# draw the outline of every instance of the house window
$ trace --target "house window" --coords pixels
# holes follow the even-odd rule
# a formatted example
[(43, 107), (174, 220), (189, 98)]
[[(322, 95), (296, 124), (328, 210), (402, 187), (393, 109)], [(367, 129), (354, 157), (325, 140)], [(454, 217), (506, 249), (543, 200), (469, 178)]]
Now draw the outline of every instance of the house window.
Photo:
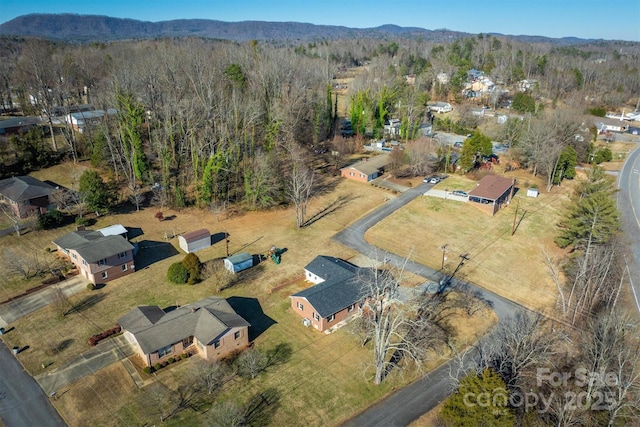
[(335, 320), (335, 314), (330, 315), (328, 318), (327, 316), (327, 321), (329, 322), (333, 322), (331, 321)]
[(77, 257), (75, 253), (72, 253), (71, 255), (73, 259), (77, 259)]
[(126, 257), (126, 252), (121, 252), (123, 253), (119, 253), (118, 256), (119, 259), (122, 259)]
[(106, 259), (102, 259), (98, 261), (98, 265), (103, 266), (106, 264)]
[(355, 176), (355, 173), (354, 172), (350, 172), (350, 176)]
[(213, 344), (215, 349), (216, 349), (220, 348), (221, 344), (220, 340), (215, 340)]
[[(86, 261), (83, 259), (82, 261), (82, 265), (87, 266), (88, 265)], [(74, 257), (75, 259), (75, 256)]]
[(101, 274), (102, 279), (106, 279), (108, 276), (107, 271), (103, 271)]
[(360, 173), (360, 178), (365, 178), (366, 176), (367, 175), (361, 174)]
[(193, 336), (188, 336), (190, 337), (185, 338), (182, 340), (182, 344), (183, 348), (186, 348), (192, 345), (193, 343)]
[(240, 338), (241, 334), (240, 331), (236, 331), (234, 334), (234, 339), (236, 339), (236, 340)]
[(302, 303), (298, 302), (297, 303), (297, 308), (302, 311), (304, 310), (304, 307)]
[(127, 271), (127, 264), (123, 264), (121, 267), (123, 272), (126, 271)]
[(314, 320), (319, 321), (320, 319), (318, 314), (314, 312), (313, 315)]
[(354, 311), (353, 310), (355, 306), (355, 304), (350, 305), (347, 309), (348, 312)]
[(172, 346), (170, 345), (167, 346), (162, 348), (158, 350), (158, 356), (159, 358), (163, 357), (168, 354), (172, 353)]

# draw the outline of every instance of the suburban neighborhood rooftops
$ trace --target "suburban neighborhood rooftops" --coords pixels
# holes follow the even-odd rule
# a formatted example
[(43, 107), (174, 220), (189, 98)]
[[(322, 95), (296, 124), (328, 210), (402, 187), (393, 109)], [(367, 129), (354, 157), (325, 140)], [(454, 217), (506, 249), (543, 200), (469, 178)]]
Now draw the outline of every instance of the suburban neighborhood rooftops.
[(473, 196), (484, 199), (493, 201), (499, 199), (505, 192), (509, 190), (514, 183), (513, 179), (499, 176), (497, 175), (487, 175), (480, 180), (476, 188), (472, 190), (468, 193), (469, 197)]
[(134, 308), (118, 320), (121, 327), (135, 335), (137, 341), (144, 353), (151, 353), (180, 341), (186, 337), (193, 336), (201, 343), (208, 345), (232, 328), (250, 326), (248, 322), (236, 313), (224, 298), (210, 297), (205, 299), (167, 312), (156, 306), (143, 306)]
[(326, 256), (318, 256), (304, 268), (306, 270), (325, 280), (325, 281), (297, 293), (291, 296), (305, 298), (314, 308), (320, 317), (327, 317), (362, 300), (367, 294), (367, 284), (376, 272), (370, 268), (361, 268), (340, 259)]
[(52, 242), (58, 246), (66, 250), (73, 249), (87, 262), (95, 262), (120, 253), (133, 250), (133, 247), (126, 239), (119, 235), (114, 235), (104, 236), (100, 231), (79, 230), (68, 233)]
[(39, 197), (48, 196), (55, 188), (49, 184), (38, 180), (30, 176), (18, 176), (0, 180), (0, 194), (15, 202), (34, 199)]

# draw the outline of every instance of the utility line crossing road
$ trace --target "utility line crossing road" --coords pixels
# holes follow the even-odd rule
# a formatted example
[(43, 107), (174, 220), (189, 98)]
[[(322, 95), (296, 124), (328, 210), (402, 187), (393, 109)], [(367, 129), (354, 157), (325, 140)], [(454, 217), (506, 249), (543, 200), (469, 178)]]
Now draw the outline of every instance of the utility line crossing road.
[[(452, 384), (450, 373), (454, 362), (447, 362), (424, 377), (390, 395), (344, 423), (342, 427), (379, 426), (405, 426), (435, 407), (452, 392)], [(438, 272), (426, 266), (406, 259), (398, 254), (391, 254), (366, 242), (364, 236), (367, 230), (383, 219), (430, 189), (434, 185), (423, 183), (390, 200), (363, 218), (357, 221), (334, 236), (334, 240), (367, 256), (383, 253), (388, 262), (434, 282), (438, 283), (441, 278)], [(501, 322), (526, 308), (475, 285), (456, 281), (456, 285), (464, 287), (466, 292), (472, 292), (482, 299), (489, 303)]]

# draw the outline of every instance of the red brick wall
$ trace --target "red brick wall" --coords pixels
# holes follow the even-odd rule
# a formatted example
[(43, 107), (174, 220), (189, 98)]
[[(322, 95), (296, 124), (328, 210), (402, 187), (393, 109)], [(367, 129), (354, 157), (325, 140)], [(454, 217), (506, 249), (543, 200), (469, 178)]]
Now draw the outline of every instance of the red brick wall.
[(367, 175), (360, 172), (356, 170), (351, 168), (346, 168), (348, 169), (342, 169), (341, 172), (341, 176), (345, 178), (361, 182), (367, 183), (369, 180)]
[[(357, 308), (354, 304), (354, 308), (350, 311), (348, 309), (344, 309), (335, 314), (335, 319), (330, 322), (325, 318), (319, 317), (318, 321), (313, 317), (316, 312), (314, 308), (306, 299), (299, 297), (291, 297), (291, 306), (293, 311), (304, 319), (305, 318), (310, 320), (312, 326), (320, 331), (324, 331), (329, 328), (346, 319), (350, 316), (357, 312)], [(297, 304), (301, 304), (303, 308), (302, 311)]]

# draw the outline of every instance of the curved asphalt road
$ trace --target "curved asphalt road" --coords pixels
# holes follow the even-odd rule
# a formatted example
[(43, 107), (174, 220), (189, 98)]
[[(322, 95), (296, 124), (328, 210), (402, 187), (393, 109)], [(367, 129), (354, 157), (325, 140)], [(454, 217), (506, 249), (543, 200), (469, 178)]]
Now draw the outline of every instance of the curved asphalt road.
[[(452, 383), (449, 374), (454, 362), (447, 362), (424, 377), (390, 395), (344, 423), (342, 427), (379, 426), (405, 426), (433, 408), (452, 392)], [(364, 236), (367, 230), (393, 212), (429, 190), (434, 185), (424, 183), (408, 190), (380, 207), (365, 217), (359, 220), (334, 236), (334, 240), (367, 256), (384, 251), (366, 242)], [(467, 292), (473, 292), (490, 304), (500, 321), (513, 316), (519, 311), (526, 308), (472, 284), (456, 281), (456, 286), (465, 286)], [(439, 273), (428, 267), (412, 261), (405, 262), (405, 258), (394, 254), (384, 253), (391, 264), (398, 266), (404, 265), (404, 269), (437, 283), (441, 280)]]
[(4, 343), (0, 343), (0, 358), (2, 369), (0, 376), (0, 418), (4, 426), (11, 427), (35, 426), (42, 427), (62, 427), (67, 425), (50, 403), (38, 384), (23, 368)]
[(626, 259), (629, 269), (631, 284), (631, 288), (636, 308), (640, 313), (640, 235), (639, 231), (640, 225), (640, 149), (636, 148), (628, 156), (618, 177), (618, 185), (619, 191), (617, 197), (618, 208), (621, 213), (622, 230), (627, 230), (626, 236), (629, 240), (630, 246), (630, 256)]

